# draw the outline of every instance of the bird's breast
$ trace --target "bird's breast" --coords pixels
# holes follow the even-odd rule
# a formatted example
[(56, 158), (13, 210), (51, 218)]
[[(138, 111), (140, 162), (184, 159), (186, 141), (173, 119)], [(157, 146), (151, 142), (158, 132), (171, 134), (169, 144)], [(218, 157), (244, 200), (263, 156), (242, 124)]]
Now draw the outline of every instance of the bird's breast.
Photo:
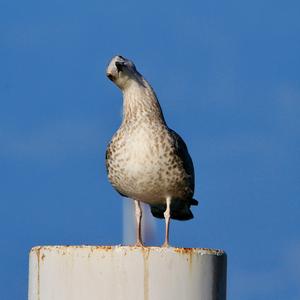
[(131, 198), (136, 199), (152, 204), (164, 202), (167, 196), (172, 196), (182, 198), (188, 197), (192, 192), (190, 188), (189, 178), (182, 167), (182, 162), (178, 156), (174, 153), (174, 148), (167, 131), (164, 127), (139, 125), (128, 130), (121, 129), (117, 132), (109, 146), (107, 160), (108, 177), (114, 187), (121, 193)]
[[(154, 176), (163, 162), (164, 158), (164, 154), (160, 146), (156, 141), (155, 137), (156, 137), (155, 132), (152, 131), (141, 126), (141, 127), (134, 130), (129, 131), (123, 138), (120, 142), (120, 147), (119, 147), (117, 160), (118, 160), (121, 167), (125, 169), (127, 176), (137, 179), (141, 176)], [(164, 134), (158, 132), (156, 134)]]

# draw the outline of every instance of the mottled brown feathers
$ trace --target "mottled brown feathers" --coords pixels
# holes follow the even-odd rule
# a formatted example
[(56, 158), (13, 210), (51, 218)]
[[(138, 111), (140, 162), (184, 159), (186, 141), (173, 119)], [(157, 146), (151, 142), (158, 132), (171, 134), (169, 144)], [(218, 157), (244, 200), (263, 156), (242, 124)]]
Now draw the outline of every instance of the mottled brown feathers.
[(186, 220), (193, 217), (189, 207), (196, 204), (193, 199), (194, 187), (194, 167), (185, 143), (179, 135), (174, 131), (168, 128), (164, 119), (162, 111), (156, 96), (149, 84), (141, 77), (139, 82), (133, 83), (127, 88), (123, 90), (124, 101), (123, 104), (123, 120), (120, 127), (113, 137), (107, 148), (106, 155), (106, 164), (108, 177), (113, 186), (120, 194), (133, 199), (142, 201), (151, 205), (152, 212), (155, 217), (163, 217), (163, 212), (166, 206), (166, 197), (172, 197), (171, 212), (171, 217), (180, 220)]

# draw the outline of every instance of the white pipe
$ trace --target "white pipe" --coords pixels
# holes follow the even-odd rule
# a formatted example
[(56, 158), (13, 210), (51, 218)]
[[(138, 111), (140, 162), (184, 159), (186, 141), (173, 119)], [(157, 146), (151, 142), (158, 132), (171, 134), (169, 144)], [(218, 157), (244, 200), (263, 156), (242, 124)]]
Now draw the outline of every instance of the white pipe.
[(33, 248), (30, 253), (29, 266), (29, 300), (143, 300), (174, 300), (178, 299), (191, 300), (226, 300), (226, 267), (227, 261), (226, 254), (220, 250), (193, 248), (175, 248), (116, 246), (43, 246)]

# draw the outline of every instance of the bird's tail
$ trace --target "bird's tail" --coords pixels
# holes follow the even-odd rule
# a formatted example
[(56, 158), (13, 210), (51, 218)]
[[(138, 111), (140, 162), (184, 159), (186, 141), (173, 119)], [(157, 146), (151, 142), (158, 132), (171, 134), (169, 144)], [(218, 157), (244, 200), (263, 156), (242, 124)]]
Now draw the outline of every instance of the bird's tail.
[[(172, 199), (171, 204), (170, 211), (171, 209), (171, 218), (173, 219), (185, 221), (183, 220), (189, 220), (193, 218), (193, 216), (192, 212), (190, 208), (191, 205), (198, 205), (198, 201), (194, 199), (190, 199), (189, 201), (177, 200)], [(160, 218), (164, 218), (164, 213), (166, 209), (166, 205), (157, 205), (155, 206), (151, 206), (151, 212), (154, 217)]]

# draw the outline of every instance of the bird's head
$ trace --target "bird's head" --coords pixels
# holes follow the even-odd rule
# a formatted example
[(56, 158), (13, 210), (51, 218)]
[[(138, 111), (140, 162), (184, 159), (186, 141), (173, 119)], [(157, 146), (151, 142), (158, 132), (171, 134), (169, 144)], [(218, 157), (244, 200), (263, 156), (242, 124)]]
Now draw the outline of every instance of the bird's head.
[(112, 81), (122, 90), (126, 89), (133, 82), (137, 82), (141, 81), (141, 76), (137, 71), (135, 66), (133, 62), (119, 55), (114, 57), (113, 57), (108, 66), (106, 70), (106, 74), (108, 78)]

